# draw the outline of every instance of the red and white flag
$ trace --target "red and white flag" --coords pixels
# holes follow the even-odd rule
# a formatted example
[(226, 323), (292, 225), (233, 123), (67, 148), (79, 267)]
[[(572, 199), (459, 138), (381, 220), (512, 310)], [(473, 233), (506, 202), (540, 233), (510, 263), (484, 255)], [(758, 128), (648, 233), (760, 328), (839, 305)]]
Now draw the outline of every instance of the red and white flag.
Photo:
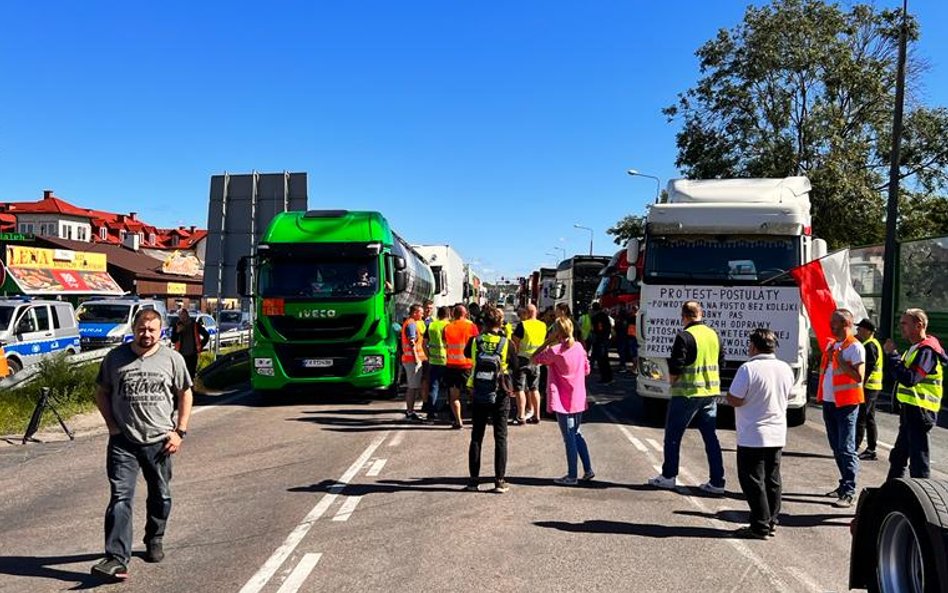
[(806, 308), (811, 324), (821, 347), (834, 339), (830, 329), (830, 319), (834, 311), (840, 308), (847, 309), (852, 312), (856, 323), (869, 316), (861, 297), (854, 288), (851, 281), (849, 262), (849, 249), (844, 249), (789, 270), (799, 286), (802, 302)]

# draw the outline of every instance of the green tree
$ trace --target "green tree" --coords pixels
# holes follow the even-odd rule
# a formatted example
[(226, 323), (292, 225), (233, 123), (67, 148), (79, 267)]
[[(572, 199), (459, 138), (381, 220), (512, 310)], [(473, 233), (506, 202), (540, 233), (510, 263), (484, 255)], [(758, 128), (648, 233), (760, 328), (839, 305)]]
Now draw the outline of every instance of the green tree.
[[(815, 232), (833, 247), (881, 242), (884, 235), (885, 191), (888, 177), (900, 11), (880, 10), (859, 3), (847, 9), (819, 0), (773, 0), (769, 5), (747, 8), (742, 22), (731, 30), (723, 30), (697, 50), (701, 77), (694, 87), (679, 95), (676, 103), (662, 111), (670, 120), (681, 120), (676, 164), (689, 178), (809, 176), (814, 187), (811, 195)], [(944, 198), (937, 196), (948, 188), (948, 109), (924, 107), (914, 100), (924, 64), (910, 57), (908, 71), (909, 89), (900, 162), (903, 183), (927, 196), (924, 207), (911, 208), (900, 217), (903, 232), (931, 226), (917, 222), (915, 217), (943, 211)], [(919, 35), (918, 22), (909, 18), (908, 39), (913, 42)]]
[(639, 238), (644, 236), (645, 224), (645, 216), (627, 215), (620, 220), (613, 226), (606, 230), (607, 234), (612, 235), (615, 243), (621, 246), (625, 245), (628, 240), (632, 238)]

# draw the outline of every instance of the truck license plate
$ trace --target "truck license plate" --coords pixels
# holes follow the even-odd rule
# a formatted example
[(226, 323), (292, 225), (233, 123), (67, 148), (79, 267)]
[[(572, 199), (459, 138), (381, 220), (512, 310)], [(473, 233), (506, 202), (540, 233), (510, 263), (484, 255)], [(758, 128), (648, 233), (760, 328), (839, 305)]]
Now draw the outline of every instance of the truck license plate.
[(333, 366), (333, 360), (330, 358), (321, 358), (317, 359), (303, 359), (303, 368), (325, 368)]

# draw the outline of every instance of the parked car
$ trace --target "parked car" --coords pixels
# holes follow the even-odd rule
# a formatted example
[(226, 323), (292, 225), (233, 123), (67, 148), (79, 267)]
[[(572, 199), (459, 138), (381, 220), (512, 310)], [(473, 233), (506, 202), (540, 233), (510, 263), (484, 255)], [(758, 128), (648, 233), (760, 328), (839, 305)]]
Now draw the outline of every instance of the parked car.
[(249, 313), (238, 310), (225, 310), (219, 312), (219, 330), (222, 332), (249, 329)]
[(59, 301), (25, 299), (0, 299), (0, 343), (5, 353), (11, 376), (24, 368), (35, 364), (47, 356), (62, 352), (69, 354), (76, 354), (80, 352), (80, 334), (76, 321), (76, 314), (71, 303)]
[(169, 334), (167, 309), (162, 301), (151, 299), (141, 299), (137, 297), (120, 298), (90, 300), (82, 303), (76, 311), (83, 350), (90, 350), (114, 346), (133, 340), (132, 322), (140, 309), (155, 309), (162, 315), (162, 338), (167, 338)]

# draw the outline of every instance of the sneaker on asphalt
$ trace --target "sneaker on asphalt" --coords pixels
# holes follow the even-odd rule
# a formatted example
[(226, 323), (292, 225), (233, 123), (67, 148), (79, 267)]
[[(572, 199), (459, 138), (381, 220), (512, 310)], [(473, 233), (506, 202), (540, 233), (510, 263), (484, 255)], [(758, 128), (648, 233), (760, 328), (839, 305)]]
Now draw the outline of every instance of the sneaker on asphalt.
[(91, 568), (91, 574), (103, 579), (113, 581), (125, 581), (128, 577), (128, 573), (126, 565), (116, 558), (110, 557), (106, 557)]
[(454, 422), (452, 425), (452, 429), (459, 430), (463, 429), (463, 424), (459, 424), (461, 423)]
[(699, 490), (708, 494), (721, 495), (725, 494), (725, 488), (712, 485), (709, 481), (699, 486)]
[(836, 502), (833, 503), (833, 506), (837, 508), (852, 508), (854, 501), (854, 495), (841, 495)]
[(876, 451), (872, 450), (866, 449), (857, 456), (861, 460), (877, 460), (878, 458)]
[(588, 482), (592, 481), (595, 477), (595, 472), (590, 471), (590, 472), (583, 473), (585, 474), (580, 478), (580, 481), (584, 482)]
[(470, 482), (465, 486), (464, 490), (470, 492), (478, 492), (479, 490), (479, 484), (475, 482)]
[(749, 526), (745, 526), (738, 529), (733, 532), (734, 536), (741, 539), (753, 539), (764, 540), (768, 539), (769, 533), (758, 532), (754, 530)]
[(535, 416), (528, 419), (524, 421), (528, 424), (539, 424), (540, 422), (540, 418)]
[(833, 498), (839, 498), (841, 495), (840, 489), (838, 486), (837, 488), (825, 494), (826, 497)]
[(154, 541), (146, 544), (146, 552), (144, 558), (147, 562), (154, 563), (159, 563), (164, 559), (165, 555), (163, 551), (163, 546), (161, 541)]
[(513, 418), (509, 423), (510, 425), (515, 426), (520, 426), (526, 423), (525, 422), (525, 421), (518, 418)]
[(667, 478), (660, 474), (648, 480), (647, 484), (654, 487), (665, 489), (675, 489), (677, 486), (677, 477)]
[(501, 480), (496, 482), (494, 487), (493, 492), (501, 494), (509, 492), (509, 486), (505, 480)]
[(556, 478), (552, 481), (557, 485), (570, 486), (575, 486), (578, 482), (576, 478), (571, 478), (568, 476), (562, 476), (564, 477)]
[(528, 421), (534, 417), (535, 416), (534, 412), (532, 410), (528, 411), (527, 411), (523, 419), (524, 421)]
[(421, 422), (422, 418), (416, 412), (412, 411), (410, 412), (406, 412), (405, 417), (407, 421), (414, 422)]

